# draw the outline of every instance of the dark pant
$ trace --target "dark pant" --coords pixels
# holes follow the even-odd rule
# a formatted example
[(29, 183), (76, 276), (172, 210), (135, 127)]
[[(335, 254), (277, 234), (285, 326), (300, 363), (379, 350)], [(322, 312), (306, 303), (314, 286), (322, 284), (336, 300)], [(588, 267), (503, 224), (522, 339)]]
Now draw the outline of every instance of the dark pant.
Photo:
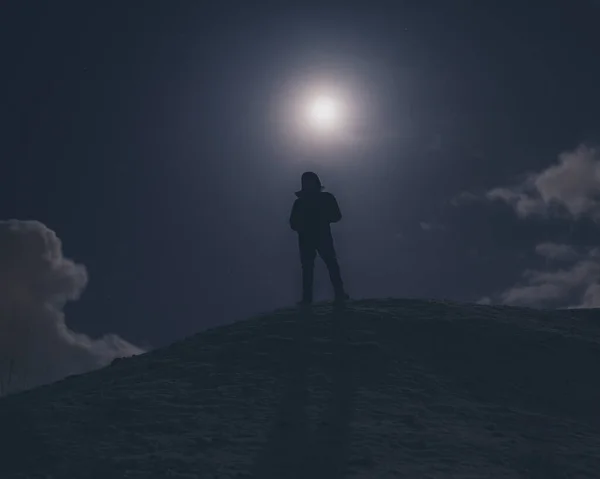
[(340, 270), (336, 255), (332, 236), (330, 230), (319, 234), (299, 234), (299, 246), (302, 269), (303, 301), (312, 301), (313, 291), (314, 265), (317, 252), (327, 266), (331, 282), (336, 296), (340, 296), (344, 295), (343, 283), (341, 277)]

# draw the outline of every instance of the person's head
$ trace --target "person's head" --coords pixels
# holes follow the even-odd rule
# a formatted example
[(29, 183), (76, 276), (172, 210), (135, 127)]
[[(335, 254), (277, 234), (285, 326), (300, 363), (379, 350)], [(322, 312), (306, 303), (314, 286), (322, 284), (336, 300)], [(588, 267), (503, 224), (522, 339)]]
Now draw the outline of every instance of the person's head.
[(321, 182), (317, 174), (309, 171), (302, 174), (301, 180), (302, 190), (319, 191), (323, 189)]

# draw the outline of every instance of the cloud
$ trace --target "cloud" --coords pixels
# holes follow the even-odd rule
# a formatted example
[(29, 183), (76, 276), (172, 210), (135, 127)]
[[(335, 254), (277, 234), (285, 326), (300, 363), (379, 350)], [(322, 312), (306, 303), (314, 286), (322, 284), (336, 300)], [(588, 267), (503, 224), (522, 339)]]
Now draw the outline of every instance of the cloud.
[[(497, 201), (510, 205), (519, 217), (524, 218), (536, 216), (548, 218), (555, 217), (572, 220), (585, 219), (600, 222), (600, 150), (585, 145), (581, 145), (573, 150), (561, 153), (558, 157), (558, 162), (543, 170), (525, 175), (525, 180), (512, 186), (504, 186), (491, 189), (484, 195), (488, 200)], [(600, 250), (592, 249), (581, 252), (569, 245), (550, 243), (537, 244), (535, 253), (551, 261), (552, 269), (544, 271), (538, 270), (526, 270), (517, 284), (494, 297), (494, 300), (507, 304), (531, 306), (568, 305), (576, 297), (576, 307), (600, 307)], [(561, 262), (562, 268), (557, 270), (556, 262)]]
[(68, 375), (81, 373), (104, 366), (116, 358), (139, 354), (145, 351), (115, 335), (107, 335), (99, 339), (93, 339), (84, 334), (75, 332), (67, 327), (63, 310), (65, 303), (79, 298), (87, 283), (88, 277), (85, 267), (63, 256), (61, 241), (54, 232), (38, 221), (0, 221), (0, 378), (6, 392), (9, 375), (11, 380), (10, 390), (19, 390), (58, 380)]
[(551, 284), (539, 284), (537, 285), (521, 285), (513, 287), (501, 294), (500, 298), (502, 304), (525, 306), (542, 306), (550, 302), (564, 298), (568, 292), (557, 285)]
[(583, 145), (581, 145), (574, 150), (561, 153), (558, 158), (558, 163), (540, 172), (529, 174), (522, 183), (509, 187), (494, 188), (486, 193), (486, 197), (491, 200), (504, 202), (513, 207), (518, 216), (523, 218), (536, 215), (543, 216), (558, 216), (567, 217), (572, 219), (589, 218), (595, 221), (600, 221), (600, 150)]
[(600, 308), (600, 284), (592, 284), (587, 287), (584, 293), (581, 303), (574, 307), (581, 308)]
[(450, 200), (450, 204), (456, 207), (460, 206), (464, 204), (478, 202), (476, 201), (481, 201), (480, 195), (467, 191), (463, 191), (456, 196)]
[(556, 305), (566, 306), (573, 302), (573, 298), (580, 298), (576, 301), (577, 307), (594, 307), (600, 304), (600, 252), (597, 248), (588, 249), (585, 253), (578, 253), (572, 246), (547, 243), (536, 245), (535, 252), (544, 256), (571, 262), (568, 266), (563, 268), (546, 270), (527, 270), (523, 273), (520, 281), (497, 296), (497, 302), (512, 305), (538, 307), (544, 307)]
[(517, 186), (512, 189), (506, 188), (495, 188), (486, 193), (486, 197), (491, 200), (497, 200), (505, 202), (513, 207), (519, 217), (526, 217), (536, 215), (546, 216), (548, 212), (546, 207), (542, 201), (521, 190), (525, 190), (527, 188), (523, 186)]
[(568, 261), (577, 258), (578, 254), (576, 250), (572, 246), (563, 244), (547, 243), (538, 244), (535, 248), (535, 252), (539, 255), (551, 260), (557, 260)]
[(424, 231), (444, 230), (442, 229), (444, 229), (443, 225), (437, 223), (429, 222), (420, 222), (419, 224), (421, 229)]

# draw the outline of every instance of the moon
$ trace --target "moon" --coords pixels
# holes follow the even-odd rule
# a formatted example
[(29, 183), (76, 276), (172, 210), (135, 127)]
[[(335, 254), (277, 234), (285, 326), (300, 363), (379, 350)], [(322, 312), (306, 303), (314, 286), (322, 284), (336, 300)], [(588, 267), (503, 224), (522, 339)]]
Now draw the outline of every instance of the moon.
[(317, 95), (308, 102), (306, 114), (309, 123), (315, 130), (324, 132), (332, 130), (339, 127), (342, 119), (340, 102), (333, 97), (328, 95)]
[(351, 140), (355, 128), (360, 97), (354, 89), (339, 80), (324, 78), (304, 78), (300, 77), (290, 79), (273, 98), (273, 109), (276, 126), (290, 146), (302, 148), (325, 148), (342, 146)]

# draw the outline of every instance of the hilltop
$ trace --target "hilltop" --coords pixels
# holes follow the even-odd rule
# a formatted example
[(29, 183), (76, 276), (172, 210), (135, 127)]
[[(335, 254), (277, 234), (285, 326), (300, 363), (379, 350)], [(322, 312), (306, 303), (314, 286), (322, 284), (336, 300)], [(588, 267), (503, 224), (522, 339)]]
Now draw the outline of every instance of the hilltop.
[(307, 310), (285, 309), (203, 332), (168, 347), (114, 362), (109, 367), (0, 399), (0, 478), (205, 478), (209, 479), (360, 478), (598, 478), (600, 463), (600, 313), (582, 310), (550, 311), (445, 302), (391, 299), (354, 301), (339, 309), (326, 302)]

